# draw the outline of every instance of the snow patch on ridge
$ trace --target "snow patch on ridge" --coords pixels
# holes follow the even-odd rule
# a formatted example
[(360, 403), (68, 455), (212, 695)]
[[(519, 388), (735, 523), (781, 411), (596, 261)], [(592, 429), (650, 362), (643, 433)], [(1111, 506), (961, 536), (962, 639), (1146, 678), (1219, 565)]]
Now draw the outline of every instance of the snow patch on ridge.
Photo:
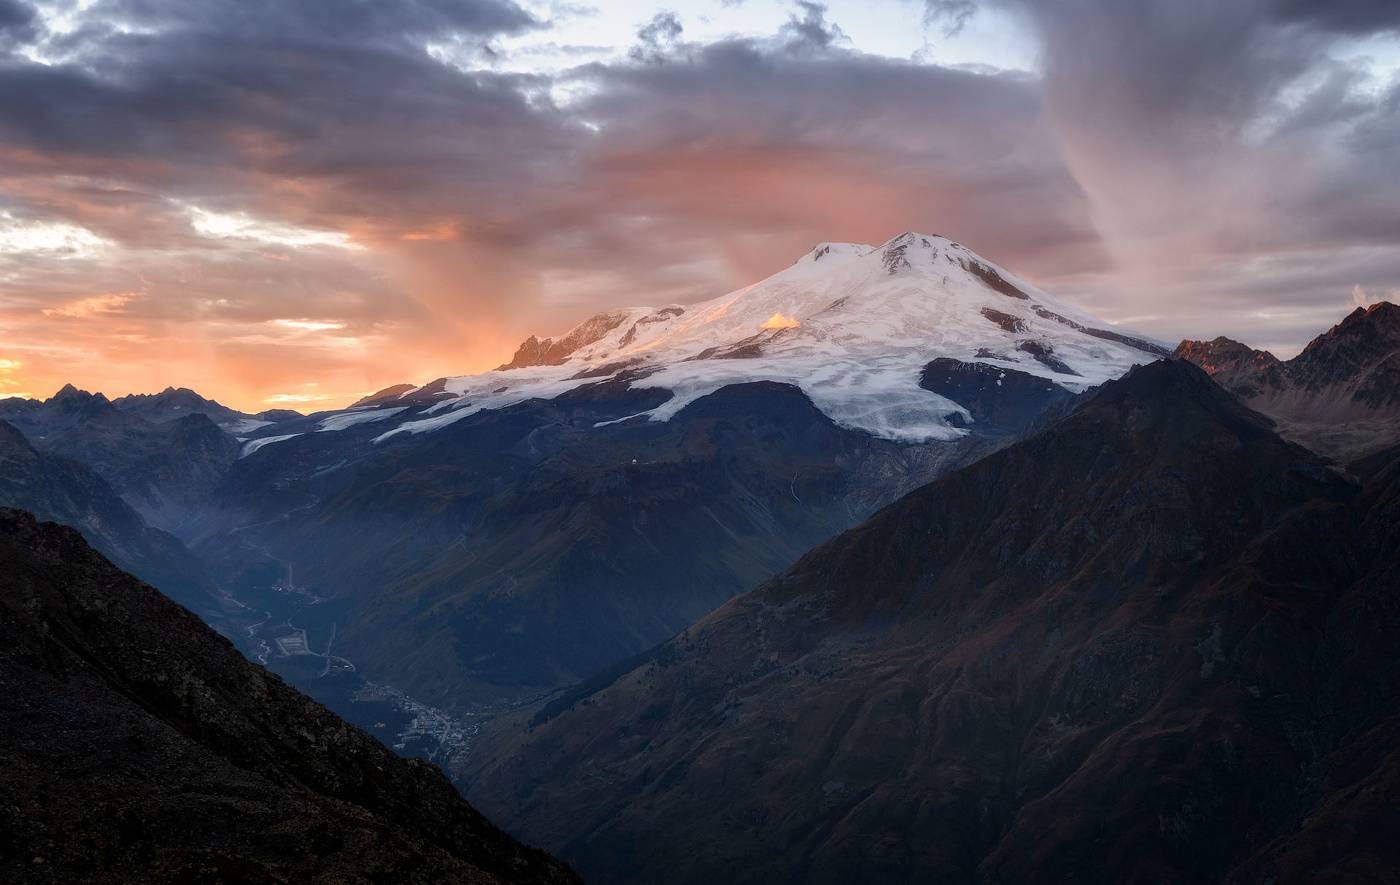
[(265, 446), (290, 439), (302, 435), (301, 433), (283, 435), (261, 438), (248, 441), (244, 444), (243, 448), (239, 455), (239, 458), (247, 457)]
[(406, 407), (340, 413), (319, 422), (317, 432), (340, 431), (359, 424), (376, 422), (386, 420), (406, 410)]

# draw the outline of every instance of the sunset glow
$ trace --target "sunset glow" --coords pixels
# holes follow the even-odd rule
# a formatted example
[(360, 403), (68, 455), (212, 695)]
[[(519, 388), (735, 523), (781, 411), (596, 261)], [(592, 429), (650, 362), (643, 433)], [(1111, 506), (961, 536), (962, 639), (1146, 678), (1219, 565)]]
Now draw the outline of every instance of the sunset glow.
[(770, 318), (761, 325), (761, 328), (771, 330), (792, 328), (802, 325), (795, 319), (785, 316), (780, 312), (773, 314)]
[(882, 242), (902, 230), (938, 231), (1101, 317), (1168, 339), (1227, 334), (1287, 356), (1357, 303), (1400, 297), (1394, 207), (1400, 204), (1400, 43), (1390, 6), (1345, 15), (1320, 2), (1222, 23), (1223, 12), (1147, 0), (1130, 16), (1108, 2), (881, 3), (696, 0), (666, 11), (630, 2), (593, 10), (531, 0), (471, 0), (439, 9), (391, 0), (350, 16), (313, 3), (169, 5), (96, 2), (17, 4), (0, 48), (0, 277), (0, 354), (9, 362), (0, 389), (47, 396), (68, 382), (113, 396), (185, 385), (242, 410), (258, 411), (316, 384), (315, 403), (342, 405), (362, 392), (500, 365), (527, 335), (556, 336), (598, 310), (628, 304), (697, 303), (763, 279), (822, 241)]

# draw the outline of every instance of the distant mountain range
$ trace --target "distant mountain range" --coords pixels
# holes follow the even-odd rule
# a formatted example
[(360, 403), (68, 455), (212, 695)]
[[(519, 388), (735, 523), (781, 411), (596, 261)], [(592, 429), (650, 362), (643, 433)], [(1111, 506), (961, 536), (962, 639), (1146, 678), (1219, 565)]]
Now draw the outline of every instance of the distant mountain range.
[(265, 427), (273, 423), (236, 412), (185, 389), (170, 389), (153, 396), (133, 395), (110, 401), (101, 393), (92, 394), (67, 385), (50, 399), (42, 401), (13, 398), (0, 400), (0, 417), (19, 429), (36, 448), (83, 462), (97, 472), (151, 525), (175, 533), (194, 509), (204, 503), (238, 455), (239, 444), (232, 434)]
[(187, 388), (167, 387), (163, 392), (151, 395), (135, 394), (120, 397), (112, 402), (115, 409), (136, 415), (151, 423), (164, 423), (197, 414), (208, 417), (222, 429), (234, 435), (242, 435), (286, 419), (301, 416), (293, 410), (270, 410), (254, 415), (243, 413), (202, 397)]

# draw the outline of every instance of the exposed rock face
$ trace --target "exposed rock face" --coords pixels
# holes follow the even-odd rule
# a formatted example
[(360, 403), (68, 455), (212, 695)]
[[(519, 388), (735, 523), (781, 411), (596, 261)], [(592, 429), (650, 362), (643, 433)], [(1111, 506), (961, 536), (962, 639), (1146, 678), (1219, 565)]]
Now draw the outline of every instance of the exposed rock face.
[(613, 310), (599, 313), (580, 324), (560, 339), (546, 338), (542, 340), (533, 335), (522, 343), (510, 362), (502, 366), (497, 370), (537, 366), (560, 365), (578, 350), (596, 342), (631, 318), (630, 311)]
[(1388, 302), (1380, 302), (1368, 308), (1358, 308), (1340, 323), (1314, 340), (1293, 360), (1289, 361), (1290, 379), (1297, 385), (1311, 392), (1327, 391), (1341, 385), (1354, 385), (1352, 400), (1373, 410), (1400, 408), (1400, 305)]
[(1224, 337), (1210, 342), (1183, 341), (1172, 356), (1200, 365), (1221, 385), (1280, 423), (1283, 435), (1342, 463), (1400, 442), (1400, 305), (1382, 301), (1368, 308), (1357, 308), (1340, 323), (1312, 341), (1298, 356), (1285, 362)]
[(195, 616), (116, 568), (89, 548), (75, 531), (6, 508), (0, 511), (0, 745), (0, 880), (73, 883), (472, 882), (577, 883), (569, 868), (503, 834), (463, 801), (440, 772), (425, 763), (402, 759), (244, 658)]
[(364, 397), (352, 404), (352, 408), (395, 398), (410, 391), (417, 389), (418, 385), (406, 383), (391, 386)]
[(1062, 387), (1046, 379), (1008, 368), (1001, 368), (983, 363), (969, 363), (941, 357), (926, 365), (920, 380), (921, 386), (960, 404), (972, 414), (976, 426), (983, 434), (1008, 433), (1023, 430), (1051, 404), (1071, 399), (1073, 395)]
[(1217, 384), (1240, 397), (1246, 399), (1258, 396), (1266, 391), (1282, 389), (1287, 383), (1284, 364), (1267, 351), (1256, 350), (1234, 340), (1221, 336), (1209, 342), (1193, 341), (1181, 341), (1171, 357), (1194, 363), (1207, 372)]
[(172, 598), (208, 616), (234, 607), (219, 591), (205, 566), (175, 537), (145, 525), (137, 513), (116, 494), (104, 479), (79, 462), (35, 450), (20, 432), (8, 423), (0, 420), (0, 507), (14, 507), (32, 512), (42, 519), (55, 521), (77, 528), (89, 542), (125, 570), (158, 587)]
[[(1339, 476), (1182, 361), (1148, 365), (1083, 396), (1069, 415), (1027, 439), (918, 490), (804, 557), (782, 575), (737, 598), (603, 687), (514, 728), (508, 720), (479, 747), (472, 795), (513, 829), (558, 851), (587, 875), (606, 881), (920, 882), (1155, 881), (1303, 881), (1320, 868), (1342, 881), (1394, 868), (1400, 762), (1395, 704), (1400, 677), (1400, 449), (1359, 466), (1356, 478)], [(514, 808), (491, 804), (509, 791)]]

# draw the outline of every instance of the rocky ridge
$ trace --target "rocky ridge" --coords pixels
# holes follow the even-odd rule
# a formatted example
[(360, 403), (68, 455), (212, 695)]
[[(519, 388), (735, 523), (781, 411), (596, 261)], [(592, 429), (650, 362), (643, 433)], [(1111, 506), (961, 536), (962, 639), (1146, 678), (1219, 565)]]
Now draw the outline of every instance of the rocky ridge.
[(1279, 423), (1282, 434), (1337, 461), (1346, 462), (1400, 442), (1400, 305), (1383, 301), (1366, 308), (1359, 307), (1331, 329), (1314, 339), (1300, 354), (1287, 362), (1224, 337), (1208, 342), (1182, 341), (1172, 356), (1201, 366), (1221, 385)]

